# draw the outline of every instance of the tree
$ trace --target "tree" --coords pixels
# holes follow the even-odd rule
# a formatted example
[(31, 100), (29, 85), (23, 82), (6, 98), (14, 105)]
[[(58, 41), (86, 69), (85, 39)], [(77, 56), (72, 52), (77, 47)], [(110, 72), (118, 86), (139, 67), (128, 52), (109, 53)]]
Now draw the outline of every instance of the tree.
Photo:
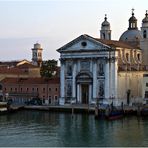
[(57, 65), (57, 61), (53, 59), (51, 60), (43, 61), (42, 64), (40, 71), (41, 77), (50, 78), (56, 74)]

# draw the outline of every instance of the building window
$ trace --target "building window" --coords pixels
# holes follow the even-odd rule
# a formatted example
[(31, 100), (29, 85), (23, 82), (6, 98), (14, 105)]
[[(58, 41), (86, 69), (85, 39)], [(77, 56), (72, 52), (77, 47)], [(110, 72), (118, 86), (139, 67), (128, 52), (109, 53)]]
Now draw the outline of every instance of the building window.
[(137, 54), (137, 57), (138, 61), (141, 61), (141, 57), (140, 54)]
[(26, 89), (28, 93), (29, 89), (29, 88)]
[(55, 92), (56, 91), (59, 89), (55, 88)]
[(51, 91), (51, 88), (49, 88), (49, 91)]
[(22, 89), (21, 87), (21, 91), (22, 93)]
[(45, 92), (45, 88), (43, 88), (43, 92)]
[(34, 88), (32, 88), (33, 93), (34, 92)]
[(129, 53), (126, 53), (126, 59), (128, 63), (129, 61)]
[(106, 39), (105, 34), (106, 33), (101, 34), (103, 35), (103, 39)]
[(12, 87), (11, 90), (12, 92)]
[(148, 83), (146, 83), (146, 87), (148, 87)]
[(84, 47), (87, 46), (87, 42), (83, 41), (82, 43), (81, 41), (81, 45)]
[(145, 98), (148, 98), (148, 91), (145, 91)]
[(49, 103), (50, 105), (52, 101), (50, 100), (52, 99), (50, 95), (49, 98)]
[(43, 103), (45, 103), (45, 96), (43, 96)]
[(143, 32), (143, 38), (147, 38), (147, 33), (145, 29)]
[(5, 88), (4, 90), (6, 91), (8, 89)]
[(54, 96), (55, 100), (56, 102), (58, 98), (57, 96)]
[(0, 90), (2, 90), (2, 85), (0, 85)]
[(15, 88), (16, 93), (17, 92), (17, 88)]
[(37, 87), (37, 91), (38, 93), (38, 89)]

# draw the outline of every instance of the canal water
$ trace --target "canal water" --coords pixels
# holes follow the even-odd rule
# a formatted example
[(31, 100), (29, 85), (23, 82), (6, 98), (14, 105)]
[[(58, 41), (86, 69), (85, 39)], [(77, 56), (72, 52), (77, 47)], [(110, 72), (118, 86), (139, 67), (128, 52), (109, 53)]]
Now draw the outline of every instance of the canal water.
[(58, 146), (63, 147), (92, 146), (123, 146), (121, 147), (130, 146), (148, 146), (148, 118), (128, 117), (118, 120), (111, 121), (101, 120), (94, 120), (94, 115), (80, 114), (75, 114), (73, 118), (72, 118), (71, 114), (59, 113), (52, 113), (41, 111), (20, 111), (13, 114), (0, 116), (0, 147), (6, 147), (28, 146), (43, 147), (47, 146), (58, 147)]

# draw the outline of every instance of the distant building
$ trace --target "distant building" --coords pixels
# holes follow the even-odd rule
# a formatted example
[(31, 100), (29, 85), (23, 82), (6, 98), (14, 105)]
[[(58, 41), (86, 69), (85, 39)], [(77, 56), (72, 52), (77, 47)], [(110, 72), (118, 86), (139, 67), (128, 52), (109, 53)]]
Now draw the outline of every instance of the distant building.
[(101, 26), (100, 39), (96, 38), (90, 36), (85, 34), (78, 37), (57, 50), (60, 54), (61, 69), (60, 76), (60, 84), (61, 88), (60, 93), (60, 104), (63, 105), (67, 103), (75, 102), (81, 104), (93, 104), (98, 102), (103, 103), (109, 102), (110, 104), (113, 100), (114, 105), (120, 105), (122, 101), (125, 104), (130, 104), (134, 102), (143, 102), (142, 92), (143, 78), (143, 74), (148, 73), (148, 16), (147, 11), (142, 23), (141, 32), (137, 26), (137, 20), (134, 15), (134, 11), (132, 9), (132, 15), (129, 20), (129, 25), (128, 30), (123, 33), (120, 38), (119, 41), (111, 40), (111, 30), (110, 24), (107, 20), (107, 16), (106, 15), (104, 21)]
[[(27, 101), (29, 101), (33, 98), (35, 98), (37, 97), (41, 99), (44, 105), (45, 104), (54, 104), (58, 103), (60, 85), (59, 80), (60, 79), (56, 77), (56, 78), (49, 79), (41, 78), (7, 78), (3, 79), (0, 83), (0, 90), (3, 94), (3, 100), (13, 99), (13, 103), (19, 103), (21, 104)], [(1, 98), (2, 100), (2, 97)]]
[(35, 43), (37, 44), (34, 44), (34, 48), (32, 48), (32, 64), (37, 66), (41, 67), (42, 61), (42, 50), (44, 49), (42, 49), (40, 44), (39, 43)]
[(143, 77), (143, 81), (142, 92), (142, 96), (144, 99), (144, 103), (148, 103), (148, 74), (144, 74)]

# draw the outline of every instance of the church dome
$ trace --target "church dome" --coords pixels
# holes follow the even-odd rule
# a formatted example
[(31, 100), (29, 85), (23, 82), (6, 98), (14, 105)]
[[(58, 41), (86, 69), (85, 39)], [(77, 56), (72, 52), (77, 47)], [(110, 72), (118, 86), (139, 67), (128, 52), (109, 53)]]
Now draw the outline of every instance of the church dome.
[(146, 12), (145, 17), (142, 21), (142, 27), (148, 27), (148, 14), (146, 9)]
[(127, 31), (126, 31), (121, 35), (119, 40), (121, 41), (125, 41), (133, 43), (131, 42), (137, 42), (137, 45), (138, 43), (142, 37), (141, 34), (140, 30), (138, 30), (137, 24), (137, 20), (135, 16), (134, 15), (134, 11), (133, 13), (134, 9), (132, 9), (132, 15), (129, 20), (129, 26)]
[(148, 23), (148, 14), (146, 9), (146, 11), (145, 18), (141, 21), (144, 23)]
[(106, 30), (110, 29), (110, 24), (107, 20), (107, 15), (105, 14), (104, 22), (101, 24), (101, 29), (103, 30), (105, 30), (108, 29)]
[(142, 39), (141, 33), (138, 29), (136, 30), (128, 30), (124, 32), (121, 36), (119, 40), (122, 41), (140, 41), (141, 37)]

